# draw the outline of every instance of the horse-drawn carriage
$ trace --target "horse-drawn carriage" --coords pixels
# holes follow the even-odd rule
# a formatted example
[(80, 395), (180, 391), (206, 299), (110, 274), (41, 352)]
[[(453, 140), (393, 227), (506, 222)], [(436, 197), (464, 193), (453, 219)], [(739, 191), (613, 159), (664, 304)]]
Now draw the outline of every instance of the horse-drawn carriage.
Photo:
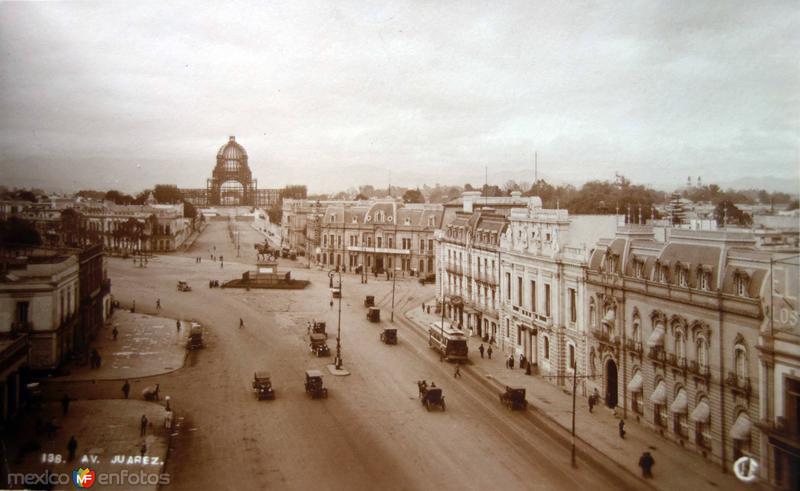
[(327, 334), (316, 333), (312, 333), (309, 337), (310, 339), (309, 350), (318, 357), (326, 356), (330, 356), (330, 350), (326, 342), (327, 338)]
[(189, 292), (192, 290), (191, 288), (186, 281), (178, 281), (177, 284), (177, 291), (184, 292)]
[(365, 298), (364, 303), (364, 307), (369, 308), (375, 306), (375, 297), (372, 295), (367, 295)]
[(193, 323), (190, 329), (187, 342), (187, 349), (192, 350), (199, 349), (203, 347), (203, 332), (201, 326)]
[(371, 322), (380, 322), (380, 309), (376, 307), (369, 307), (369, 308), (366, 314), (366, 318)]
[(270, 399), (274, 399), (275, 395), (273, 387), (272, 389), (270, 372), (260, 371), (254, 372), (254, 379), (252, 385), (258, 399), (259, 400)]
[(327, 388), (323, 387), (322, 373), (318, 370), (306, 370), (305, 375), (306, 375), (305, 390), (313, 399), (320, 398), (327, 398), (328, 394)]
[(527, 409), (527, 401), (525, 397), (526, 393), (526, 389), (521, 387), (511, 386), (506, 386), (505, 390), (506, 391), (500, 394), (500, 401), (511, 410), (520, 409), (524, 410)]
[(433, 407), (440, 407), (444, 412), (445, 408), (445, 403), (443, 394), (441, 388), (436, 387), (433, 381), (429, 387), (424, 379), (423, 381), (418, 381), (419, 397), (422, 405), (429, 411)]

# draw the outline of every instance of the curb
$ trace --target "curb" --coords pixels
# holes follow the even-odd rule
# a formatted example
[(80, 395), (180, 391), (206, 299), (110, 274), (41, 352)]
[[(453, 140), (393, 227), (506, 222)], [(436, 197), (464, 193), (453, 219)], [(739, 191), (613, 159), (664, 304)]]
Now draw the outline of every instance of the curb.
[[(653, 484), (628, 469), (622, 464), (609, 456), (603, 451), (595, 447), (576, 434), (575, 438), (576, 444), (576, 460), (580, 459), (597, 468), (606, 470), (609, 475), (616, 476), (611, 467), (579, 447), (584, 446), (606, 457), (607, 462), (618, 470), (625, 472), (628, 476), (632, 477), (642, 486), (649, 489), (657, 489)], [(566, 449), (570, 447), (569, 440), (572, 436), (570, 429), (563, 426), (554, 418), (529, 402), (526, 412), (526, 417), (535, 423), (543, 419), (548, 425), (537, 425), (537, 427), (558, 441), (564, 440)], [(471, 362), (462, 364), (462, 370), (474, 378), (482, 385), (492, 391), (504, 389), (506, 384), (489, 374), (483, 374), (477, 373), (477, 368)], [(408, 316), (408, 312), (417, 308), (415, 307), (402, 313), (407, 322), (416, 327), (418, 332), (424, 328)]]

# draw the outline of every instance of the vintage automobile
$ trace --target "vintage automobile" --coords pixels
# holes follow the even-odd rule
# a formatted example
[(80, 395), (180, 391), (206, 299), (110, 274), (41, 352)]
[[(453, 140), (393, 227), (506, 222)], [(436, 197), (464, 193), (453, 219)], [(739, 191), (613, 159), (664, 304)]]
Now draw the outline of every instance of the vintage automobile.
[(258, 371), (254, 373), (254, 378), (252, 386), (258, 400), (270, 399), (274, 399), (275, 395), (274, 389), (272, 387), (270, 373), (265, 371)]
[(383, 343), (388, 344), (397, 344), (397, 329), (391, 328), (385, 328), (380, 335), (380, 339)]
[(202, 326), (195, 324), (193, 324), (190, 329), (187, 342), (187, 348), (191, 350), (203, 348), (203, 335)]
[(429, 274), (422, 276), (420, 276), (418, 281), (421, 285), (425, 285), (427, 283), (435, 283), (436, 279), (436, 277), (435, 273), (429, 273)]
[(318, 370), (312, 370), (314, 369), (305, 371), (306, 378), (305, 385), (305, 390), (313, 399), (320, 398), (327, 398), (328, 394), (327, 388), (323, 387), (322, 373)]
[(371, 307), (375, 306), (375, 297), (372, 295), (367, 295), (365, 298), (364, 303), (364, 307), (368, 308)]
[(310, 334), (323, 334), (327, 340), (328, 336), (326, 332), (326, 322), (322, 321), (312, 321)]
[(369, 308), (366, 314), (366, 318), (371, 322), (379, 322), (380, 320), (380, 309), (376, 307), (369, 307)]
[(527, 409), (527, 401), (525, 397), (526, 393), (526, 389), (521, 387), (511, 386), (506, 386), (505, 392), (500, 394), (500, 401), (512, 410), (520, 409), (524, 410)]
[(421, 403), (429, 412), (432, 407), (439, 406), (444, 412), (445, 408), (445, 403), (441, 388), (435, 387), (426, 387), (421, 389)]
[(188, 292), (192, 290), (191, 288), (186, 281), (178, 281), (177, 286), (177, 291), (186, 292)]
[(330, 356), (330, 350), (326, 343), (327, 338), (325, 334), (315, 333), (310, 334), (310, 339), (309, 350), (318, 357), (326, 356)]

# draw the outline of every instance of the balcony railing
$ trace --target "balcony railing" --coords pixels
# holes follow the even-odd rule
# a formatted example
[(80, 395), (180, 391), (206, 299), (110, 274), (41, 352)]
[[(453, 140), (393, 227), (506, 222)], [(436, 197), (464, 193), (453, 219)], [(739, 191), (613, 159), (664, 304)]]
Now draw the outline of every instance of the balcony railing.
[(728, 372), (726, 380), (726, 384), (737, 390), (750, 394), (752, 388), (749, 377), (740, 376), (733, 372)]
[(24, 333), (29, 332), (33, 330), (33, 325), (30, 321), (20, 322), (11, 322), (11, 332), (13, 336), (19, 333)]

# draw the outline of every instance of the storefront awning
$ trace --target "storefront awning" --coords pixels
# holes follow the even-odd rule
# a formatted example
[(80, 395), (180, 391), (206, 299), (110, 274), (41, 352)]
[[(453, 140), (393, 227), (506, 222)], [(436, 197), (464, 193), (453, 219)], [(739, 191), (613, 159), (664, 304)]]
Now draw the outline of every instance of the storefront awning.
[(737, 440), (749, 440), (750, 438), (751, 427), (752, 425), (749, 418), (745, 412), (740, 413), (730, 431), (730, 435), (732, 439)]
[(643, 386), (643, 378), (641, 374), (641, 371), (637, 371), (631, 380), (628, 385), (628, 391), (632, 393), (637, 393), (642, 392)]
[(694, 422), (704, 424), (708, 424), (710, 417), (710, 409), (708, 405), (704, 399), (697, 406), (690, 415), (690, 419)]
[(651, 395), (650, 400), (655, 404), (660, 405), (664, 405), (666, 402), (666, 385), (662, 380), (657, 386), (655, 390)]
[(664, 329), (661, 325), (657, 325), (657, 326), (648, 339), (647, 344), (648, 347), (651, 348), (659, 346), (663, 346), (664, 333)]
[(686, 394), (686, 390), (680, 390), (677, 395), (670, 407), (670, 412), (678, 414), (684, 414), (688, 412), (688, 403)]

